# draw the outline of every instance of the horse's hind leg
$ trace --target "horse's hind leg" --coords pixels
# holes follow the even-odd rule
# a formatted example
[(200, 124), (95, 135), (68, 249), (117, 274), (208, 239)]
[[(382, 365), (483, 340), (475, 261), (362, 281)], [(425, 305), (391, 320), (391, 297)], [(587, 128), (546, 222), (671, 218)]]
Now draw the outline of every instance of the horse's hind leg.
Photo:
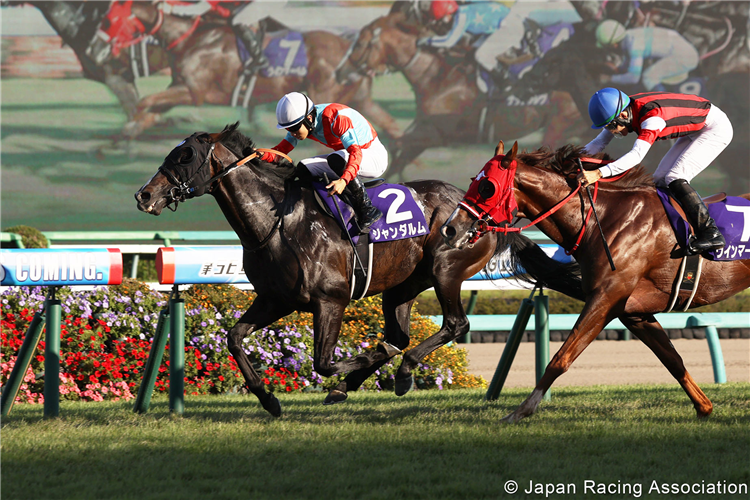
[(230, 352), (236, 361), (250, 391), (257, 396), (264, 409), (275, 417), (280, 417), (282, 407), (273, 393), (267, 392), (261, 378), (253, 368), (251, 363), (242, 346), (242, 341), (247, 335), (268, 325), (292, 312), (293, 308), (288, 306), (286, 301), (271, 299), (258, 295), (248, 310), (243, 315), (230, 331), (227, 338), (228, 347)]
[(124, 125), (122, 132), (123, 136), (128, 140), (133, 140), (147, 129), (155, 125), (161, 117), (161, 115), (176, 106), (193, 104), (198, 105), (203, 103), (194, 103), (192, 97), (190, 90), (184, 85), (177, 85), (158, 93), (147, 96), (140, 100), (136, 109), (135, 114), (131, 120)]
[(435, 288), (436, 294), (441, 305), (443, 314), (443, 323), (440, 330), (412, 349), (404, 353), (403, 360), (396, 374), (396, 395), (400, 396), (405, 394), (412, 387), (412, 371), (422, 359), (440, 347), (465, 334), (469, 331), (469, 322), (460, 300), (460, 294), (461, 280), (450, 280), (448, 284), (436, 283)]
[[(405, 298), (403, 285), (384, 291), (382, 297), (384, 320), (384, 340), (373, 354), (372, 362), (370, 366), (353, 371), (347, 375), (334, 390), (343, 393), (356, 390), (372, 375), (395, 356), (409, 345), (409, 337), (410, 315), (414, 299), (419, 294), (410, 289), (406, 294), (409, 298)], [(408, 386), (404, 392), (408, 391)]]
[(699, 417), (707, 417), (712, 411), (712, 403), (698, 386), (687, 371), (681, 358), (670, 341), (666, 333), (653, 315), (645, 315), (641, 316), (620, 316), (621, 322), (646, 345), (650, 348), (672, 375), (681, 385), (693, 403)]

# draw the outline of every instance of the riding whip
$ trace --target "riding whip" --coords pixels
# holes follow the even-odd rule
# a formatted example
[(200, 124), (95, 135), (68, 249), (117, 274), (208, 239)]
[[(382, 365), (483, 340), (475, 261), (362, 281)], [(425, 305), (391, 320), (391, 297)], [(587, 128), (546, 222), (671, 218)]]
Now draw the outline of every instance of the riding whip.
[[(358, 254), (354, 243), (349, 232), (346, 228), (346, 222), (344, 219), (343, 214), (339, 206), (338, 202), (337, 195), (332, 195), (332, 197), (337, 210), (344, 230), (351, 245), (353, 249), (354, 255), (361, 270), (364, 274), (365, 269), (360, 259)], [(324, 171), (323, 175), (326, 186), (330, 183), (327, 175)]]
[[(589, 189), (590, 185), (586, 185), (585, 190), (587, 194), (591, 204), (592, 210), (594, 214), (597, 226), (599, 230), (603, 243), (606, 254), (612, 271), (616, 270), (615, 264), (614, 264), (609, 247), (601, 226), (595, 206), (594, 202)], [(576, 160), (581, 171), (583, 172), (583, 167), (580, 159), (576, 159)]]

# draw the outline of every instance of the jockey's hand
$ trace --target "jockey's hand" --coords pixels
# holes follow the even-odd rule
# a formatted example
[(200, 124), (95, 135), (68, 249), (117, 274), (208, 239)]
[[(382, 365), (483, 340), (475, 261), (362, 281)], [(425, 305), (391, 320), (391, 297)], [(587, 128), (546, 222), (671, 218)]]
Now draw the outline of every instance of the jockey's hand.
[(429, 37), (424, 37), (426, 38), (419, 38), (416, 42), (416, 46), (419, 47), (425, 47), (430, 46), (430, 41)]
[(276, 161), (277, 157), (274, 153), (270, 152), (264, 152), (262, 156), (259, 158), (263, 161), (273, 163)]
[(329, 196), (339, 195), (343, 192), (346, 187), (347, 183), (344, 179), (337, 179), (327, 184), (326, 189), (328, 190)]
[(597, 181), (602, 178), (601, 170), (597, 169), (595, 170), (584, 170), (578, 174), (577, 179), (582, 186), (585, 187)]

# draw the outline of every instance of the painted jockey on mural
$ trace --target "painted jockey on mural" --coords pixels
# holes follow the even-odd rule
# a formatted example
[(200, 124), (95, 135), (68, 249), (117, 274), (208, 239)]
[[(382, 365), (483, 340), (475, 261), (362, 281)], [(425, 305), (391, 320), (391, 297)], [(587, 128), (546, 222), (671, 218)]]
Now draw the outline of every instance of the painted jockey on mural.
[[(342, 104), (332, 103), (316, 105), (302, 92), (292, 92), (282, 97), (276, 106), (277, 128), (286, 130), (286, 137), (272, 149), (287, 154), (297, 146), (298, 142), (309, 138), (334, 150), (334, 152), (305, 159), (300, 162), (314, 178), (321, 178), (325, 175), (331, 180), (326, 187), (331, 195), (346, 194), (351, 201), (360, 230), (366, 233), (371, 225), (383, 216), (380, 210), (373, 206), (360, 178), (377, 178), (383, 175), (388, 165), (388, 153), (371, 124), (357, 111)], [(275, 161), (275, 153), (266, 152), (261, 159), (271, 162)]]
[(699, 66), (699, 55), (697, 49), (686, 39), (676, 31), (668, 28), (651, 26), (638, 27), (627, 29), (618, 21), (609, 19), (604, 21), (597, 27), (596, 34), (597, 46), (615, 49), (623, 56), (623, 65), (617, 69), (618, 73), (608, 77), (608, 81), (618, 86), (639, 84), (648, 91), (664, 89), (662, 84), (677, 84), (687, 79), (690, 72)]
[(585, 185), (620, 174), (640, 164), (655, 141), (676, 139), (672, 147), (660, 162), (654, 174), (654, 180), (657, 186), (668, 187), (670, 193), (682, 208), (695, 233), (689, 243), (688, 253), (695, 254), (723, 248), (725, 241), (701, 198), (691, 186), (689, 182), (709, 165), (731, 142), (733, 135), (733, 127), (725, 113), (706, 99), (695, 95), (660, 92), (650, 92), (629, 96), (620, 90), (607, 87), (595, 93), (589, 102), (589, 113), (594, 129), (603, 129), (595, 139), (584, 147), (589, 154), (595, 154), (604, 150), (614, 137), (625, 137), (630, 131), (637, 134), (633, 148), (617, 160), (594, 170), (582, 171), (578, 177), (580, 182)]
[(459, 5), (455, 0), (433, 0), (430, 5), (430, 17), (436, 31), (441, 31), (448, 25), (447, 32), (422, 38), (417, 41), (417, 46), (450, 49), (469, 38), (469, 42), (475, 47), (474, 57), (477, 64), (499, 82), (506, 78), (506, 69), (497, 61), (496, 56), (511, 47), (515, 41), (522, 39), (524, 31), (523, 19), (515, 15), (511, 15), (511, 8), (503, 4), (490, 1), (469, 2)]
[[(550, 48), (537, 46), (538, 40), (534, 37), (540, 36), (540, 31), (558, 25), (580, 21), (580, 17), (568, 1), (551, 4), (544, 4), (515, 1), (511, 2), (478, 1), (459, 4), (452, 0), (433, 0), (430, 4), (430, 16), (437, 32), (442, 26), (445, 33), (420, 39), (418, 45), (423, 46), (449, 49), (468, 39), (471, 46), (475, 48), (474, 59), (481, 69), (491, 76), (496, 85), (504, 87), (511, 76), (508, 70), (514, 65), (528, 63), (537, 59), (543, 51)], [(551, 47), (557, 46), (571, 35), (570, 30), (563, 29), (556, 33), (550, 43)], [(480, 78), (478, 84), (483, 93), (488, 90), (486, 85)]]
[(247, 75), (254, 75), (258, 71), (268, 66), (269, 62), (263, 51), (264, 28), (260, 20), (267, 17), (280, 18), (287, 0), (247, 1), (236, 1), (214, 0), (191, 2), (169, 0), (165, 2), (160, 2), (162, 10), (166, 13), (178, 16), (194, 18), (212, 13), (228, 21), (235, 35), (245, 48), (246, 53), (241, 55), (243, 62), (243, 72)]

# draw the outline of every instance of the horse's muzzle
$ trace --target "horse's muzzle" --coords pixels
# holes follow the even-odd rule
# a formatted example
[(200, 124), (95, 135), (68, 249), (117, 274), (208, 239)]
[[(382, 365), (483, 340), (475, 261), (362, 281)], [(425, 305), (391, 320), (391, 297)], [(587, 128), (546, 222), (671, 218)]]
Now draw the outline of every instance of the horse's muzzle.
[(159, 207), (156, 202), (152, 200), (151, 194), (148, 191), (140, 190), (134, 194), (134, 196), (137, 202), (137, 208), (141, 211), (152, 214), (158, 216), (161, 212), (163, 207)]

